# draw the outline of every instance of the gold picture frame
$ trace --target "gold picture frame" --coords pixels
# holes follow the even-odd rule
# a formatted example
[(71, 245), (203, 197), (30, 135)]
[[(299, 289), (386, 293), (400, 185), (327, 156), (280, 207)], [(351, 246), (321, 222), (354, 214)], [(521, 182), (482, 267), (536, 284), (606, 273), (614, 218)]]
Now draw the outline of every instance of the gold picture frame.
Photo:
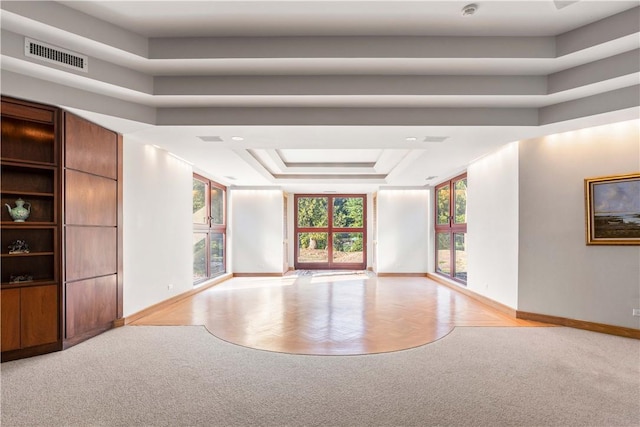
[(586, 207), (586, 245), (640, 245), (640, 172), (631, 174), (590, 178), (584, 179)]

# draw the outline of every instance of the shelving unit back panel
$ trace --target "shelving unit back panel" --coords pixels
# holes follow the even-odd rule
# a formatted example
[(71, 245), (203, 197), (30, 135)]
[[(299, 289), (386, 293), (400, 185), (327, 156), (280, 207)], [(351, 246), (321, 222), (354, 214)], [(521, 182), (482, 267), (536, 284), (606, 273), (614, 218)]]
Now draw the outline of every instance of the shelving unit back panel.
[(2, 142), (0, 151), (2, 159), (11, 159), (51, 164), (55, 164), (55, 130), (52, 124), (39, 123), (10, 117), (2, 116), (1, 121), (1, 134)]
[(28, 168), (2, 164), (1, 179), (2, 192), (13, 192), (49, 193), (53, 194), (54, 190), (55, 174), (54, 170)]
[[(24, 201), (30, 204), (30, 212), (29, 216), (23, 224), (26, 226), (30, 223), (38, 222), (39, 223), (51, 223), (55, 222), (54, 200), (52, 196), (36, 196), (33, 195), (22, 197)], [(0, 202), (1, 212), (0, 219), (4, 222), (9, 222), (13, 221), (5, 204), (13, 208), (17, 199), (16, 195), (12, 194), (8, 195), (3, 193)]]
[(46, 252), (54, 252), (54, 245), (55, 231), (53, 227), (45, 228), (29, 228), (20, 227), (16, 228), (4, 228), (0, 237), (1, 247), (1, 254), (9, 254), (9, 245), (18, 240), (22, 240), (26, 242), (31, 253)]
[[(0, 276), (3, 284), (10, 283), (11, 276), (22, 275), (28, 275), (32, 276), (34, 281), (41, 280), (54, 281), (54, 255), (43, 255), (41, 256), (17, 257), (4, 257), (1, 259), (2, 269)], [(18, 282), (18, 284), (27, 284), (30, 282)]]

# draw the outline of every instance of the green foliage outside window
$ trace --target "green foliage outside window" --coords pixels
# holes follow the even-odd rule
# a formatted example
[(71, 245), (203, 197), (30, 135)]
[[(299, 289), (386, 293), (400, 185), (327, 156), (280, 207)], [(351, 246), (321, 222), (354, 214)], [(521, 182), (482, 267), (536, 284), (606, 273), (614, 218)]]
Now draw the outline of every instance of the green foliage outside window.
[(323, 197), (307, 197), (298, 199), (298, 227), (328, 227), (328, 199)]
[(467, 179), (465, 178), (454, 182), (454, 222), (457, 224), (461, 224), (466, 223), (466, 212), (467, 190)]
[(447, 184), (447, 186), (442, 187), (437, 190), (437, 224), (449, 224), (450, 198), (450, 188)]
[(205, 183), (199, 180), (193, 179), (193, 212), (194, 214), (202, 210), (205, 206)]
[(333, 215), (333, 226), (337, 228), (340, 227), (363, 227), (363, 198), (350, 197), (350, 198), (334, 198)]

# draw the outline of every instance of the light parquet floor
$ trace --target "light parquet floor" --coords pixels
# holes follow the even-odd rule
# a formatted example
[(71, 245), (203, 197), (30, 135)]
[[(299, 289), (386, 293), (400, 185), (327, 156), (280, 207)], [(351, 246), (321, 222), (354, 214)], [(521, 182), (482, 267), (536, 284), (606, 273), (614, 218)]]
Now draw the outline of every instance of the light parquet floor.
[(512, 318), (449, 288), (423, 277), (377, 277), (363, 273), (325, 276), (296, 276), (253, 278), (233, 278), (136, 321), (133, 325), (204, 325), (214, 335), (224, 340), (247, 347), (278, 352), (321, 355), (348, 355), (387, 352), (411, 348), (435, 341), (446, 335), (456, 326), (550, 326), (544, 324)]

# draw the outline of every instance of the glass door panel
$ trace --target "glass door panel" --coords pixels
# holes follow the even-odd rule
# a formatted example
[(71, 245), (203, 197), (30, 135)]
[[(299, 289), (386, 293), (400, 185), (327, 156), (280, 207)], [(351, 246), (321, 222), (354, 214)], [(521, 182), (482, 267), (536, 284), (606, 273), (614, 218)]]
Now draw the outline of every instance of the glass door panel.
[(207, 234), (205, 233), (193, 233), (193, 276), (194, 282), (196, 282), (207, 278), (206, 244)]
[(335, 197), (333, 200), (333, 211), (332, 224), (333, 228), (362, 228), (364, 221), (363, 215), (364, 209), (364, 197)]
[(224, 211), (224, 191), (212, 185), (210, 195), (211, 193), (211, 225), (221, 225), (225, 224)]
[(297, 263), (328, 263), (329, 259), (328, 254), (328, 244), (327, 246), (328, 233), (312, 233), (305, 232), (301, 233), (298, 233), (298, 254)]
[(451, 271), (451, 233), (436, 233), (436, 271), (445, 274), (449, 275)]
[(364, 263), (363, 240), (363, 233), (359, 232), (353, 233), (333, 233), (333, 262), (340, 263)]
[(207, 201), (206, 197), (208, 184), (202, 181), (197, 179), (193, 179), (193, 224), (208, 224)]
[(467, 278), (467, 265), (466, 242), (466, 233), (454, 233), (454, 244), (455, 272), (455, 278), (460, 280), (466, 282)]
[(323, 228), (328, 227), (328, 197), (299, 197), (297, 200), (297, 226), (303, 228)]
[(468, 179), (464, 178), (454, 182), (454, 213), (453, 222), (456, 224), (464, 224), (467, 222), (466, 217), (466, 206), (467, 184), (467, 180)]
[(210, 276), (215, 276), (225, 272), (224, 247), (224, 235), (225, 234), (221, 233), (214, 232), (210, 234)]
[(441, 187), (437, 189), (436, 196), (437, 201), (436, 218), (436, 225), (449, 225), (450, 199), (450, 189), (449, 185)]

